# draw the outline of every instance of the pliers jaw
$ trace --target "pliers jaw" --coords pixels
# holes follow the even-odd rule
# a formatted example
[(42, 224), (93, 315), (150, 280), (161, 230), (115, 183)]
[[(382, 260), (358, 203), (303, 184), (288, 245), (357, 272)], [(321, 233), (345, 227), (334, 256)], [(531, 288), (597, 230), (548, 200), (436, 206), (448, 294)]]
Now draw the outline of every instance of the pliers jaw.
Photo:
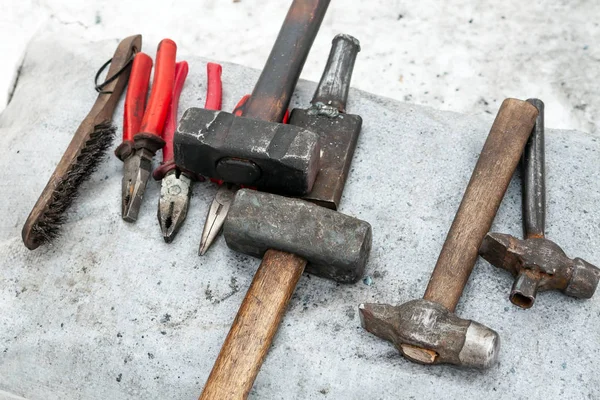
[(122, 219), (128, 222), (136, 222), (145, 191), (147, 183), (150, 177), (152, 169), (152, 161), (153, 153), (144, 148), (139, 148), (130, 156), (124, 161), (124, 165), (122, 185)]
[(171, 243), (186, 218), (191, 195), (191, 190), (192, 180), (185, 174), (176, 169), (173, 169), (165, 175), (162, 180), (158, 212), (158, 217), (163, 237), (166, 243)]
[(199, 255), (204, 255), (208, 249), (218, 236), (221, 230), (233, 199), (239, 187), (231, 184), (223, 184), (218, 190), (210, 208), (203, 231), (199, 251)]
[(124, 163), (122, 186), (122, 219), (128, 222), (136, 222), (148, 181), (152, 172), (152, 159), (155, 153), (165, 145), (165, 141), (162, 137), (168, 108), (172, 99), (176, 62), (176, 45), (171, 39), (163, 39), (160, 43), (157, 51), (154, 78), (147, 108), (146, 99), (152, 65), (152, 59), (147, 55), (140, 52), (136, 54), (133, 62), (125, 104), (124, 117), (123, 142), (115, 153)]

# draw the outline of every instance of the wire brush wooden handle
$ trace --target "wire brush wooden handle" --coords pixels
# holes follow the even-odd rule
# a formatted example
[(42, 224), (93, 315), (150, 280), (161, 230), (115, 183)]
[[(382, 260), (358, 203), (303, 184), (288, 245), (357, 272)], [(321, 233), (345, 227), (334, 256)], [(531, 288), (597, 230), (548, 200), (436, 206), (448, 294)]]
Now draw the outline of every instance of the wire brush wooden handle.
[(26, 247), (31, 250), (52, 239), (58, 234), (58, 229), (64, 218), (64, 213), (73, 199), (79, 186), (95, 169), (107, 148), (111, 145), (115, 130), (111, 124), (114, 111), (128, 81), (132, 58), (135, 53), (141, 50), (142, 42), (142, 35), (135, 35), (126, 38), (120, 42), (114, 54), (107, 75), (107, 81), (112, 77), (117, 77), (103, 86), (99, 95), (91, 110), (80, 125), (38, 200), (34, 206), (22, 230), (22, 238)]

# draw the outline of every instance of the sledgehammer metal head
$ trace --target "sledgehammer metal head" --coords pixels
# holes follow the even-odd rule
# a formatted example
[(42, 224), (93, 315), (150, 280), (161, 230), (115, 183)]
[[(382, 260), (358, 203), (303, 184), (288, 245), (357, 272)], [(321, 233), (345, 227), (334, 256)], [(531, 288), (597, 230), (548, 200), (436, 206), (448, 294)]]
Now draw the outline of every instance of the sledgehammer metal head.
[(236, 116), (228, 112), (208, 110), (200, 108), (191, 108), (186, 110), (179, 124), (174, 140), (176, 164), (182, 168), (209, 177), (223, 180), (230, 183), (253, 186), (260, 190), (291, 195), (304, 195), (312, 188), (319, 169), (319, 138), (317, 134), (299, 127), (272, 122)]
[(261, 258), (267, 250), (272, 249), (293, 253), (307, 260), (306, 272), (343, 283), (351, 283), (357, 281), (363, 274), (371, 246), (372, 232), (370, 224), (366, 222), (316, 205), (306, 201), (269, 194), (246, 189), (238, 190), (225, 222), (223, 234), (229, 247), (237, 251)]
[(306, 194), (311, 190), (318, 172), (320, 152), (318, 136), (300, 128), (281, 124), (290, 102), (291, 97), (310, 49), (324, 17), (329, 1), (301, 0), (292, 3), (269, 57), (250, 97), (240, 110), (241, 116), (237, 117), (227, 113), (208, 112), (197, 108), (187, 111), (175, 136), (175, 160), (178, 166), (196, 173), (234, 184), (252, 186), (264, 191), (297, 196)]

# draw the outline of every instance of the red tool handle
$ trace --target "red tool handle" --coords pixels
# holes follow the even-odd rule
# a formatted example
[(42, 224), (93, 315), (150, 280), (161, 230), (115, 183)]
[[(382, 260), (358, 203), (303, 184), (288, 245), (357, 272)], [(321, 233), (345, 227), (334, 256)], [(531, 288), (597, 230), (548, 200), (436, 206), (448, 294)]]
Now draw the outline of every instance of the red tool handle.
[(189, 69), (187, 61), (183, 61), (176, 64), (174, 84), (171, 103), (167, 114), (163, 137), (166, 143), (162, 150), (163, 154), (163, 164), (172, 164), (174, 160), (174, 154), (173, 141), (174, 135), (177, 125), (177, 117), (179, 100)]
[(143, 118), (140, 133), (162, 136), (168, 110), (170, 105), (173, 92), (175, 72), (176, 56), (177, 47), (174, 41), (167, 39), (163, 39), (159, 44), (156, 57), (156, 64), (151, 93), (147, 108)]
[(207, 67), (207, 78), (208, 82), (207, 91), (207, 95), (204, 109), (213, 110), (221, 110), (222, 102), (222, 80), (221, 82), (222, 67), (220, 64), (208, 62)]
[[(234, 109), (233, 114), (237, 116), (245, 116), (245, 111), (246, 113), (245, 107), (246, 107), (251, 96), (252, 95), (245, 95), (237, 104)], [(290, 114), (289, 109), (286, 109), (286, 110), (282, 119), (281, 123), (283, 124), (287, 124), (289, 120)]]
[(124, 110), (123, 141), (132, 141), (135, 134), (139, 132), (145, 109), (147, 94), (151, 72), (153, 64), (151, 57), (144, 53), (140, 52), (136, 54), (133, 62), (126, 95)]
[(145, 109), (148, 87), (153, 63), (151, 58), (146, 53), (138, 52), (134, 58), (129, 79), (124, 108), (123, 141), (115, 150), (115, 154), (119, 159), (124, 160), (133, 153), (133, 136), (139, 132)]

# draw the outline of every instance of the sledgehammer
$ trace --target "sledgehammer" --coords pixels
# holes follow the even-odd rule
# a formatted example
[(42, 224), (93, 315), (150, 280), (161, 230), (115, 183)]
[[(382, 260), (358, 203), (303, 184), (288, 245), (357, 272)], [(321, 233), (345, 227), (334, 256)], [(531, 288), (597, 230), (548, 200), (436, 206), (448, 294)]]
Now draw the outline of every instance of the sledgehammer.
[(514, 99), (506, 99), (501, 106), (474, 170), (431, 277), (423, 299), (410, 301), (398, 306), (379, 304), (361, 304), (359, 308), (362, 325), (366, 330), (394, 344), (406, 358), (418, 363), (427, 364), (449, 363), (472, 368), (487, 368), (496, 362), (499, 350), (499, 335), (493, 330), (477, 322), (459, 318), (453, 313), (475, 264), (481, 242), (489, 230), (534, 125), (538, 112), (536, 108), (527, 102)]
[(353, 283), (362, 276), (371, 246), (371, 227), (368, 223), (326, 208), (337, 209), (363, 120), (358, 115), (346, 114), (345, 109), (354, 62), (359, 49), (358, 41), (348, 35), (339, 35), (334, 38), (330, 55), (310, 108), (306, 110), (295, 109), (289, 123), (318, 132), (321, 151), (319, 172), (311, 192), (306, 196), (311, 202), (243, 189), (237, 192), (225, 221), (223, 233), (228, 246), (234, 250), (263, 258), (229, 332), (201, 395), (201, 399), (246, 399), (274, 337), (289, 301), (306, 266), (306, 272), (344, 283)]

